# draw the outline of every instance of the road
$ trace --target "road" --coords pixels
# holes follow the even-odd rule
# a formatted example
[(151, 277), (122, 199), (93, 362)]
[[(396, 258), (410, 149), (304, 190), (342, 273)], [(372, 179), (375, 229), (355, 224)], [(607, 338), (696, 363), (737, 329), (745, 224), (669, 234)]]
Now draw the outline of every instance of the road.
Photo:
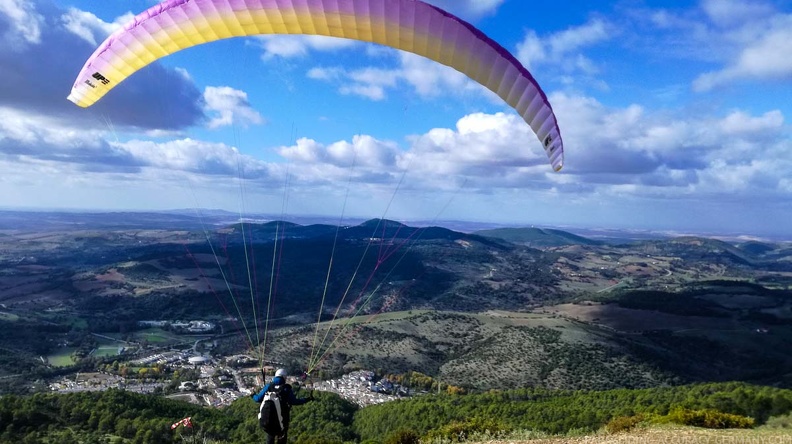
[(134, 342), (130, 342), (104, 335), (96, 333), (91, 333), (93, 336), (109, 340), (116, 342), (120, 342), (122, 343), (134, 345), (138, 345), (138, 344)]
[(597, 293), (602, 293), (610, 290), (622, 284), (624, 282), (622, 281), (617, 282), (617, 283), (603, 289), (597, 291)]

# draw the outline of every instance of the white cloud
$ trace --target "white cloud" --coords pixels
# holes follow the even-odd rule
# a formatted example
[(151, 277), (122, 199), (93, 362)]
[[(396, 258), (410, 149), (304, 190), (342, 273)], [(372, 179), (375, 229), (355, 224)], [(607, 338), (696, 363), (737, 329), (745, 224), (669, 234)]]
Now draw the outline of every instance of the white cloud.
[(377, 101), (385, 99), (386, 95), (384, 86), (377, 84), (350, 84), (348, 85), (344, 85), (339, 88), (339, 93), (347, 95), (355, 95)]
[[(563, 133), (567, 158), (565, 170), (559, 174), (553, 173), (536, 137), (519, 117), (511, 113), (484, 114), (474, 113), (461, 118), (454, 128), (436, 128), (408, 139), (408, 146), (400, 150), (395, 144), (364, 136), (327, 145), (301, 138), (294, 146), (280, 148), (279, 154), (298, 166), (300, 180), (316, 183), (341, 182), (354, 170), (357, 183), (391, 183), (406, 169), (408, 186), (416, 190), (453, 190), (466, 180), (467, 188), (489, 193), (498, 190), (554, 190), (570, 199), (607, 199), (628, 196), (633, 199), (678, 199), (684, 196), (697, 199), (730, 200), (738, 196), (750, 199), (768, 199), (786, 193), (792, 173), (792, 143), (784, 137), (784, 117), (778, 110), (755, 116), (740, 110), (719, 117), (651, 112), (637, 105), (612, 109), (588, 97), (554, 94), (551, 98)], [(354, 156), (358, 156), (356, 166), (352, 168)]]
[(174, 71), (179, 74), (187, 81), (193, 82), (193, 81), (192, 77), (187, 69), (179, 67), (175, 67), (177, 68), (174, 68)]
[[(395, 59), (398, 64), (392, 68), (368, 67), (354, 69), (338, 66), (322, 66), (310, 68), (306, 73), (307, 78), (336, 84), (339, 92), (346, 95), (354, 95), (377, 101), (385, 99), (389, 90), (397, 87), (401, 84), (410, 85), (421, 97), (433, 97), (452, 92), (457, 95), (460, 91), (474, 92), (484, 90), (463, 74), (451, 68), (420, 56), (411, 53), (383, 47), (373, 47), (368, 56)], [(279, 42), (277, 47), (269, 46), (265, 53), (267, 58), (276, 55), (284, 57), (293, 57), (305, 55), (311, 50), (327, 51), (348, 47), (356, 42), (339, 39), (327, 39), (315, 36), (264, 36), (260, 38), (269, 45), (275, 43), (282, 37), (286, 37), (285, 41)], [(488, 98), (495, 95), (484, 93)]]
[(343, 94), (352, 94), (362, 96), (374, 100), (381, 100), (385, 98), (385, 89), (394, 87), (397, 83), (398, 73), (392, 70), (368, 67), (352, 71), (345, 73), (351, 83), (342, 85), (338, 90)]
[(545, 47), (546, 46), (542, 40), (534, 30), (528, 30), (523, 40), (517, 46), (517, 52), (516, 56), (521, 63), (530, 69), (534, 62), (546, 60), (548, 56)]
[(771, 134), (775, 134), (782, 130), (784, 121), (782, 113), (778, 110), (770, 111), (759, 117), (753, 117), (742, 111), (734, 111), (721, 120), (721, 126), (723, 133), (730, 135), (741, 134), (752, 135)]
[(527, 31), (525, 38), (517, 46), (517, 58), (526, 66), (530, 68), (538, 64), (551, 64), (559, 66), (568, 72), (579, 71), (588, 74), (596, 73), (596, 64), (584, 56), (580, 51), (585, 48), (615, 38), (615, 27), (601, 19), (593, 19), (585, 24), (552, 34), (546, 37), (541, 37), (531, 30)]
[(4, 15), (9, 22), (9, 29), (2, 35), (0, 35), (0, 41), (7, 45), (13, 46), (17, 46), (24, 43), (33, 44), (38, 44), (41, 40), (41, 27), (43, 24), (43, 17), (35, 11), (33, 3), (26, 0), (0, 0), (0, 15)]
[(66, 29), (94, 46), (120, 27), (122, 23), (125, 23), (133, 18), (133, 13), (128, 13), (119, 17), (112, 23), (105, 22), (92, 13), (71, 7), (61, 18)]
[(430, 97), (450, 92), (457, 94), (465, 90), (472, 91), (483, 90), (476, 83), (463, 74), (451, 68), (415, 54), (400, 52), (399, 57), (400, 66), (398, 76), (414, 87), (415, 91), (422, 97)]
[(306, 75), (309, 78), (316, 80), (322, 80), (326, 81), (335, 80), (341, 78), (344, 74), (343, 69), (338, 67), (330, 68), (314, 67), (309, 70)]
[(455, 130), (438, 128), (412, 139), (412, 148), (399, 163), (405, 168), (409, 167), (411, 176), (431, 186), (450, 189), (458, 185), (463, 178), (471, 181), (470, 186), (483, 188), (526, 187), (531, 181), (540, 181), (550, 169), (540, 145), (528, 127), (517, 115), (500, 113), (493, 115), (477, 113), (462, 117), (457, 123)]
[(239, 165), (243, 165), (247, 176), (254, 177), (266, 177), (270, 168), (263, 162), (241, 154), (235, 148), (219, 143), (214, 143), (185, 138), (158, 143), (147, 140), (116, 141), (111, 128), (90, 130), (73, 126), (59, 119), (0, 106), (0, 159), (13, 160), (26, 165), (35, 165), (39, 168), (48, 168), (50, 172), (80, 170), (84, 173), (121, 173), (129, 175), (143, 174), (145, 169), (159, 169), (187, 172), (204, 175), (225, 175), (235, 177), (239, 172)]
[(792, 78), (792, 48), (792, 15), (778, 16), (769, 23), (767, 28), (758, 35), (746, 42), (740, 44), (739, 54), (733, 58), (725, 68), (700, 75), (693, 83), (694, 89), (698, 91), (706, 91), (738, 80), (753, 79), (765, 80)]
[(208, 115), (213, 116), (208, 123), (208, 128), (217, 128), (222, 126), (235, 125), (261, 124), (265, 122), (263, 118), (255, 109), (253, 109), (248, 101), (247, 93), (227, 86), (215, 87), (210, 86), (205, 89), (204, 94), (204, 98), (206, 102), (206, 110)]
[(555, 34), (551, 36), (546, 40), (551, 50), (551, 54), (561, 55), (566, 54), (591, 45), (607, 40), (612, 37), (609, 24), (600, 19), (594, 19), (584, 25), (566, 30)]
[[(792, 143), (785, 137), (784, 117), (779, 110), (756, 115), (738, 109), (721, 116), (656, 113), (636, 105), (612, 109), (589, 97), (555, 94), (550, 97), (558, 116), (568, 155), (564, 173), (553, 173), (538, 140), (519, 117), (512, 113), (464, 115), (453, 128), (436, 128), (407, 139), (404, 146), (367, 135), (326, 144), (302, 137), (294, 145), (275, 149), (281, 160), (266, 161), (240, 153), (234, 147), (185, 137), (159, 143), (147, 140), (107, 142), (108, 131), (77, 131), (56, 121), (36, 115), (17, 115), (14, 110), (0, 109), (0, 179), (2, 190), (43, 188), (60, 176), (68, 177), (63, 189), (78, 190), (81, 196), (110, 193), (115, 187), (171, 188), (179, 183), (191, 183), (201, 190), (202, 204), (208, 195), (239, 193), (235, 182), (216, 178), (247, 178), (252, 193), (281, 185), (287, 173), (292, 177), (290, 191), (299, 196), (300, 209), (309, 213), (321, 208), (332, 212), (350, 180), (358, 211), (367, 214), (390, 194), (406, 170), (400, 198), (409, 201), (393, 208), (422, 204), (424, 196), (454, 193), (464, 184), (468, 211), (492, 208), (492, 202), (519, 202), (518, 195), (549, 202), (562, 198), (569, 205), (594, 205), (592, 202), (678, 202), (681, 199), (721, 203), (740, 198), (752, 202), (789, 198), (792, 176)], [(30, 171), (35, 177), (15, 174), (5, 168)], [(425, 197), (435, 211), (445, 204)], [(160, 196), (152, 197), (152, 207)]]
[(671, 52), (677, 57), (707, 62), (719, 67), (700, 74), (691, 83), (695, 91), (704, 92), (742, 81), (785, 80), (792, 78), (792, 59), (788, 56), (792, 51), (792, 14), (780, 12), (771, 4), (763, 1), (749, 2), (734, 0), (703, 0), (699, 8), (675, 13), (664, 10), (650, 12), (648, 23), (667, 33), (660, 44), (654, 34), (646, 33), (654, 37), (647, 44), (652, 45), (651, 50)]
[(259, 41), (264, 52), (262, 57), (266, 60), (276, 57), (290, 58), (306, 56), (311, 50), (322, 51), (335, 51), (353, 46), (358, 44), (355, 40), (315, 35), (262, 35), (254, 37)]
[(722, 117), (689, 115), (684, 110), (676, 114), (652, 113), (635, 106), (622, 109), (610, 109), (591, 99), (561, 95), (551, 96), (563, 133), (567, 155), (565, 171), (577, 178), (575, 182), (605, 195), (617, 189), (624, 193), (626, 183), (635, 185), (635, 198), (654, 196), (672, 199), (687, 196), (706, 199), (710, 196), (718, 196), (722, 199), (732, 199), (739, 195), (749, 199), (767, 200), (784, 193), (783, 180), (792, 174), (792, 142), (785, 135), (784, 119), (780, 111), (771, 111), (755, 117), (743, 111), (734, 111)]
[(33, 113), (27, 113), (18, 109), (0, 108), (0, 159), (18, 162), (26, 170), (28, 165), (46, 166), (53, 171), (61, 170), (66, 171), (74, 170), (91, 171), (109, 170), (128, 173), (138, 171), (141, 165), (138, 160), (133, 158), (125, 151), (107, 142), (106, 138), (111, 136), (109, 128), (105, 131), (85, 129), (71, 126), (60, 119)]
[(296, 145), (288, 147), (281, 147), (277, 150), (281, 156), (290, 161), (303, 164), (328, 164), (336, 167), (357, 168), (361, 167), (368, 168), (389, 168), (394, 166), (399, 153), (398, 146), (392, 142), (378, 140), (371, 136), (365, 135), (353, 136), (352, 142), (339, 141), (326, 146), (308, 138), (297, 139)]
[(390, 69), (369, 67), (349, 70), (342, 67), (316, 67), (309, 70), (306, 76), (312, 79), (335, 83), (342, 94), (356, 95), (373, 100), (381, 100), (385, 98), (389, 89), (393, 89), (402, 84), (410, 85), (420, 97), (434, 97), (450, 93), (457, 95), (464, 92), (484, 93), (487, 98), (493, 97), (495, 93), (486, 93), (484, 88), (461, 73), (451, 68), (414, 54), (390, 49), (389, 54), (396, 58), (398, 65)]
[(749, 161), (742, 163), (729, 163), (720, 159), (716, 159), (710, 165), (710, 167), (700, 172), (702, 183), (698, 188), (703, 191), (722, 193), (738, 193), (743, 194), (748, 188), (761, 189), (761, 183), (766, 177), (768, 171), (773, 171), (773, 167), (771, 163), (763, 159), (758, 159)]
[(279, 148), (279, 155), (300, 166), (294, 172), (304, 180), (318, 183), (330, 179), (340, 181), (353, 174), (357, 182), (379, 183), (392, 181), (406, 170), (410, 187), (423, 190), (450, 189), (457, 187), (462, 179), (469, 178), (479, 186), (520, 186), (532, 180), (539, 180), (550, 170), (538, 141), (524, 122), (516, 116), (500, 113), (493, 115), (477, 113), (461, 118), (454, 129), (438, 128), (411, 138), (409, 150), (403, 151), (393, 142), (379, 140), (369, 136), (355, 136), (351, 142), (341, 141), (326, 145), (305, 138), (298, 140), (294, 146)]
[(240, 168), (244, 169), (245, 177), (253, 178), (266, 176), (269, 169), (265, 162), (240, 154), (237, 149), (222, 143), (215, 143), (185, 138), (159, 143), (143, 140), (133, 140), (128, 142), (112, 144), (117, 148), (127, 153), (139, 163), (144, 166), (170, 170), (191, 172), (208, 175), (214, 175), (237, 176)]
[(0, 142), (11, 140), (33, 146), (40, 144), (67, 147), (85, 145), (98, 145), (98, 138), (105, 132), (91, 129), (79, 129), (69, 125), (57, 118), (13, 108), (0, 106)]
[[(204, 119), (202, 95), (193, 83), (175, 71), (155, 62), (132, 76), (88, 112), (63, 99), (77, 73), (95, 46), (86, 40), (92, 32), (96, 41), (100, 36), (101, 23), (97, 20), (90, 20), (75, 10), (66, 11), (51, 2), (32, 1), (17, 3), (11, 0), (0, 0), (0, 95), (0, 105), (18, 109), (21, 114), (38, 114), (51, 116), (55, 119), (68, 120), (85, 128), (95, 128), (102, 125), (103, 120), (111, 121), (119, 129), (155, 129), (174, 130), (194, 125)], [(71, 13), (74, 20), (71, 24), (83, 23), (76, 32), (63, 20)], [(27, 38), (23, 39), (15, 30), (21, 26)], [(166, 106), (151, 106), (152, 103), (168, 104)]]
[(772, 5), (767, 4), (760, 0), (753, 0), (749, 1), (741, 0), (703, 0), (701, 6), (709, 18), (715, 23), (721, 26), (730, 26), (755, 20), (760, 19), (774, 12)]

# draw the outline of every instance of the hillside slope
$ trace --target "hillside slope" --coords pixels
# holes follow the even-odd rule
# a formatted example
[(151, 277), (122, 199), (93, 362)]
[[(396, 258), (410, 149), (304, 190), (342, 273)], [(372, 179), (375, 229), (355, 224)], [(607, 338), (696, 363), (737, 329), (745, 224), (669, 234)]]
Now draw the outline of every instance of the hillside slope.
[(553, 247), (573, 245), (601, 245), (602, 242), (590, 239), (564, 231), (555, 229), (525, 228), (500, 228), (498, 229), (483, 230), (475, 232), (476, 235), (501, 239), (514, 243), (527, 245), (535, 248), (546, 247)]

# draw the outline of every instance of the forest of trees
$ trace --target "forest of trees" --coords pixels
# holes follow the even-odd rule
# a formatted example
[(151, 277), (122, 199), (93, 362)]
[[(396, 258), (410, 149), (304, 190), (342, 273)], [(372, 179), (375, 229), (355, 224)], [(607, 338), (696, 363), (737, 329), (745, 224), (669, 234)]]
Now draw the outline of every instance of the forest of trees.
[[(540, 389), (524, 389), (472, 395), (430, 395), (368, 407), (361, 409), (333, 394), (316, 392), (316, 401), (293, 409), (290, 443), (387, 442), (407, 430), (421, 437), (447, 429), (456, 423), (478, 419), (512, 429), (531, 430), (560, 433), (575, 429), (596, 430), (614, 419), (642, 414), (666, 415), (681, 408), (699, 411), (717, 411), (751, 418), (758, 425), (772, 417), (792, 412), (792, 391), (740, 383), (720, 383), (636, 390), (582, 391), (556, 391)], [(165, 443), (180, 442), (182, 434), (197, 434), (217, 442), (260, 443), (264, 436), (257, 426), (257, 405), (248, 398), (241, 398), (226, 409), (211, 409), (153, 396), (141, 395), (113, 389), (105, 392), (62, 394), (39, 394), (27, 397), (7, 396), (0, 398), (0, 443)], [(190, 415), (195, 428), (170, 430), (170, 424)]]

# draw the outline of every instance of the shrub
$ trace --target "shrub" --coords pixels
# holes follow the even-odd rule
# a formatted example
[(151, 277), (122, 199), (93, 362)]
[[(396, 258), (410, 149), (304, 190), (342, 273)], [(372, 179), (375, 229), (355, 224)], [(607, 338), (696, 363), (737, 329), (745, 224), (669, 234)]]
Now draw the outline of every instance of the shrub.
[(612, 434), (616, 433), (629, 431), (636, 427), (640, 423), (644, 420), (643, 415), (637, 415), (633, 416), (623, 416), (612, 418), (604, 427), (607, 432)]
[(420, 438), (414, 431), (402, 429), (397, 431), (388, 437), (384, 442), (384, 444), (420, 444)]
[(770, 417), (763, 427), (769, 428), (778, 429), (792, 429), (792, 413), (787, 415)]
[(716, 410), (692, 410), (681, 408), (676, 408), (671, 410), (665, 418), (666, 420), (677, 424), (716, 429), (735, 428), (754, 428), (755, 422), (753, 418), (732, 414), (720, 412)]
[(431, 431), (426, 435), (425, 440), (431, 442), (435, 441), (452, 442), (463, 442), (475, 435), (486, 435), (492, 437), (502, 436), (511, 430), (509, 427), (500, 422), (490, 418), (473, 418), (463, 422), (453, 422), (447, 425)]

